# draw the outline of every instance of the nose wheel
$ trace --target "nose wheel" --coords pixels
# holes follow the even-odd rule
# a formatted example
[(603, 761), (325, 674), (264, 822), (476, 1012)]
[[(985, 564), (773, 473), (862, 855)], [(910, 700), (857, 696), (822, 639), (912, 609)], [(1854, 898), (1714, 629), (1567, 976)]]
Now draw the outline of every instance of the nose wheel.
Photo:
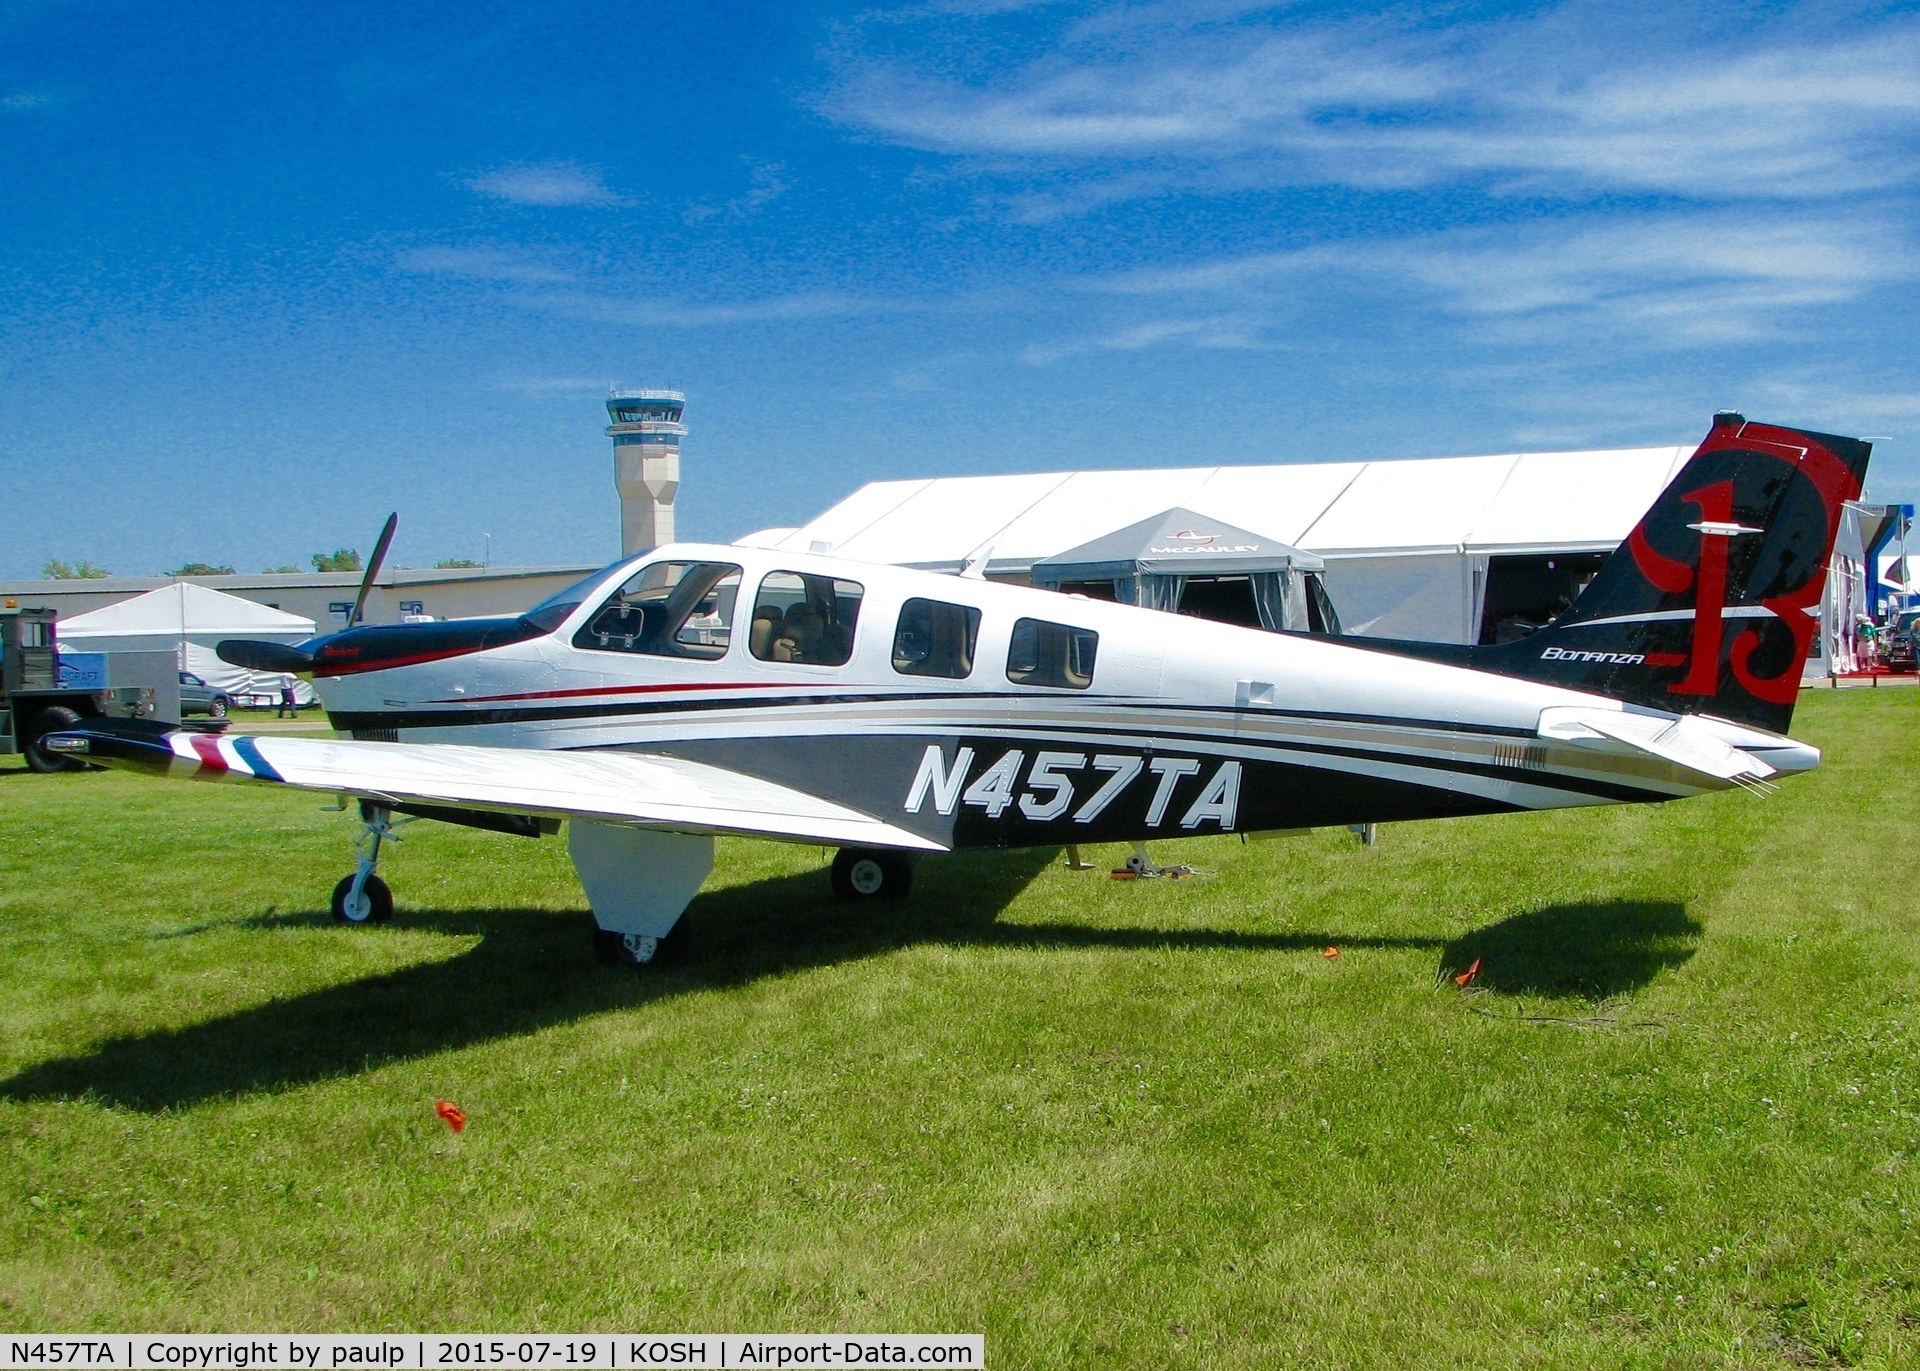
[(661, 939), (651, 936), (619, 932), (595, 927), (594, 932), (594, 949), (597, 961), (604, 965), (646, 966), (654, 962), (661, 950)]

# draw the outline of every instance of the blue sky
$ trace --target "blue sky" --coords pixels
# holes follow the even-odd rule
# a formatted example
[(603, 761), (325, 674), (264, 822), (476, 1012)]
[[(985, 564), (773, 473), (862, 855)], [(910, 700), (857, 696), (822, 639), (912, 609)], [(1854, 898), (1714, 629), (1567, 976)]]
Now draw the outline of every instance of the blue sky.
[(603, 398), (608, 383), (680, 387), (689, 394), (681, 533), (718, 540), (807, 518), (869, 479), (1059, 468), (1363, 458), (1693, 442), (1715, 409), (1884, 438), (1869, 491), (1884, 500), (1920, 497), (1920, 195), (1920, 21), (1902, 6), (1129, 4), (168, 6), (0, 0), (0, 577), (32, 576), (53, 556), (145, 575), (195, 558), (252, 570), (371, 540), (388, 509), (401, 511), (400, 564), (479, 554), (490, 532), (495, 563), (600, 562), (618, 551)]

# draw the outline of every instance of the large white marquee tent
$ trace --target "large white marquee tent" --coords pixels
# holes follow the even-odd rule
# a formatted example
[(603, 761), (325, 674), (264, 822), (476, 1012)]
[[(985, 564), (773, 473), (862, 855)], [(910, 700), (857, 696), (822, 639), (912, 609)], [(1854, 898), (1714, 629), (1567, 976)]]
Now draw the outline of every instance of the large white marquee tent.
[(949, 571), (985, 552), (990, 576), (1025, 581), (1035, 562), (1178, 505), (1317, 554), (1326, 561), (1326, 585), (1349, 632), (1456, 642), (1479, 641), (1490, 576), (1564, 554), (1601, 554), (1616, 548), (1691, 454), (1689, 446), (1408, 460), (962, 477), (869, 483), (803, 527), (752, 534), (744, 543)]
[[(315, 635), (314, 620), (187, 582), (179, 582), (58, 622), (57, 633), (61, 647), (84, 652), (174, 650), (181, 667), (228, 695), (278, 697), (282, 678), (275, 674), (250, 671), (221, 661), (215, 650), (220, 639), (241, 638), (295, 644)], [(299, 680), (295, 697), (303, 706), (316, 700), (310, 684)]]

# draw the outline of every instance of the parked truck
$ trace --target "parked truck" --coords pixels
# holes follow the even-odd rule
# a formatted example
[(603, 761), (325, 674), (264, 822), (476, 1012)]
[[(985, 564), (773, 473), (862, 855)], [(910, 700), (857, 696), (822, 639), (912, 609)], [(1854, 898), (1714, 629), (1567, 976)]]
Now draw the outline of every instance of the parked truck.
[(84, 718), (105, 717), (179, 719), (177, 661), (174, 653), (148, 651), (63, 655), (58, 651), (55, 609), (19, 607), (10, 601), (0, 609), (0, 754), (23, 753), (31, 771), (44, 772), (79, 769), (80, 761), (50, 753), (37, 746), (40, 736), (72, 726)]

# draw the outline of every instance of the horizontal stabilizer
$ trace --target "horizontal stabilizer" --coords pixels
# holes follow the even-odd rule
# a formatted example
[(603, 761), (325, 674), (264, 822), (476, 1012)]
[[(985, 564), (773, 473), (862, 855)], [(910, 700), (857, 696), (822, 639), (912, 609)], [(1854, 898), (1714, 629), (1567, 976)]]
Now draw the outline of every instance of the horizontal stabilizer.
[(356, 796), (376, 802), (435, 804), (546, 818), (575, 818), (680, 833), (729, 834), (832, 845), (943, 851), (945, 847), (873, 817), (798, 790), (706, 764), (622, 751), (558, 751), (254, 736), (210, 736), (139, 721), (100, 721), (45, 737), (48, 750), (110, 766), (191, 779), (261, 782)]
[(1671, 716), (1573, 706), (1543, 709), (1537, 732), (1544, 739), (1592, 745), (1611, 741), (1663, 759), (1687, 770), (1754, 790), (1766, 790), (1766, 780), (1777, 773), (1774, 767), (1717, 737), (1709, 725), (1696, 716)]

